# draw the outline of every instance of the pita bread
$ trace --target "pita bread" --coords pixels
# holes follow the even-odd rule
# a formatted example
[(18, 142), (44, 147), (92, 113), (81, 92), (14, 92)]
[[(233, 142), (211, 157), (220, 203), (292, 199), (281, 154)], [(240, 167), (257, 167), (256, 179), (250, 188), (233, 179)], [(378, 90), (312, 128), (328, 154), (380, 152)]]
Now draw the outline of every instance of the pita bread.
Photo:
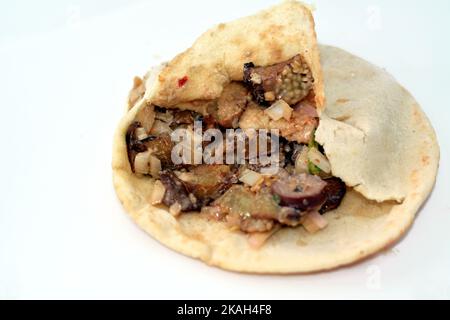
[[(238, 231), (230, 231), (224, 223), (213, 221), (200, 214), (185, 214), (175, 219), (166, 209), (154, 207), (148, 203), (154, 180), (132, 174), (126, 153), (125, 132), (137, 113), (146, 103), (142, 100), (124, 116), (115, 134), (113, 150), (113, 180), (118, 197), (133, 220), (144, 230), (166, 246), (185, 255), (200, 259), (208, 264), (233, 271), (257, 273), (301, 273), (327, 270), (350, 264), (376, 253), (397, 241), (410, 227), (417, 212), (432, 190), (437, 172), (439, 159), (439, 149), (433, 128), (413, 97), (383, 70), (340, 49), (325, 46), (320, 48), (322, 59), (327, 103), (318, 134), (318, 139), (323, 143), (335, 173), (355, 189), (350, 189), (339, 208), (324, 215), (329, 223), (328, 227), (315, 234), (309, 234), (302, 228), (283, 228), (272, 236), (262, 248), (255, 250), (248, 245), (248, 235)], [(403, 202), (389, 201), (377, 202), (386, 199), (399, 200)], [(401, 160), (401, 165), (394, 163)]]
[[(366, 61), (354, 57), (337, 48), (328, 48), (322, 51), (323, 66), (327, 71), (328, 76), (326, 88), (327, 105), (326, 114), (322, 115), (319, 127), (316, 132), (316, 139), (324, 148), (332, 167), (333, 174), (343, 179), (346, 183), (362, 194), (368, 199), (380, 202), (391, 200), (400, 202), (404, 200), (410, 187), (403, 178), (409, 174), (411, 158), (409, 149), (418, 149), (418, 141), (409, 138), (415, 131), (421, 129), (414, 125), (419, 107), (412, 96), (403, 88), (397, 84), (391, 75), (376, 67), (368, 68)], [(430, 137), (429, 145), (420, 146), (425, 155), (435, 144)], [(404, 105), (412, 106), (411, 110), (405, 110)], [(362, 83), (361, 78), (366, 80)]]
[(313, 88), (316, 105), (320, 111), (323, 105), (323, 83), (313, 17), (308, 7), (296, 1), (286, 1), (281, 4), (268, 9), (252, 16), (246, 17), (224, 24), (220, 24), (200, 36), (191, 48), (176, 57), (163, 68), (156, 81), (150, 80), (146, 86), (147, 91), (146, 98), (147, 102), (160, 106), (167, 107), (177, 106), (177, 104), (200, 100), (201, 101), (216, 99), (220, 96), (224, 86), (232, 81), (243, 81), (243, 63), (252, 62), (257, 66), (267, 66), (288, 60), (298, 54), (302, 56), (310, 68), (315, 81)]

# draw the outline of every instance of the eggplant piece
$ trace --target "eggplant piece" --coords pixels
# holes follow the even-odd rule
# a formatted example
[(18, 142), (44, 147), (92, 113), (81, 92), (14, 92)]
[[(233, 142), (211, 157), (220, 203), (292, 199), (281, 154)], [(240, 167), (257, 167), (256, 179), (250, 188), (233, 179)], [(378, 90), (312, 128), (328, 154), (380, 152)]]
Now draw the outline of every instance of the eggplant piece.
[(192, 112), (188, 110), (182, 110), (184, 111), (179, 111), (175, 112), (174, 117), (174, 122), (176, 125), (187, 124), (194, 124), (194, 117), (193, 112)]
[(319, 177), (307, 174), (300, 174), (298, 175), (292, 175), (276, 181), (272, 186), (272, 192), (279, 196), (281, 206), (287, 206), (304, 211), (316, 209), (322, 205), (326, 199), (326, 195), (322, 192), (326, 185), (326, 182), (319, 178)]
[(324, 204), (322, 206), (319, 211), (320, 214), (323, 214), (329, 211), (336, 209), (341, 203), (346, 193), (346, 185), (341, 179), (334, 177), (325, 180), (326, 185), (322, 192), (325, 196), (326, 199)]
[(243, 232), (263, 232), (270, 231), (278, 222), (282, 224), (294, 227), (301, 224), (301, 219), (305, 213), (297, 209), (290, 207), (281, 207), (278, 203), (280, 200), (278, 196), (271, 193), (269, 188), (264, 188), (257, 192), (253, 192), (241, 185), (233, 185), (225, 194), (214, 202), (213, 206), (219, 209), (220, 216), (227, 215), (227, 220), (231, 225), (238, 226)]
[(151, 154), (160, 160), (163, 166), (168, 166), (172, 165), (171, 156), (171, 152), (173, 145), (170, 135), (165, 133), (158, 136), (149, 136), (141, 140), (138, 138), (137, 129), (142, 128), (141, 123), (136, 121), (131, 123), (127, 130), (126, 135), (126, 139), (128, 158), (131, 168), (132, 172), (135, 173), (135, 159), (137, 154), (145, 152), (151, 149)]
[(277, 129), (280, 131), (280, 135), (289, 141), (294, 141), (298, 143), (307, 144), (310, 140), (314, 131), (317, 126), (319, 121), (316, 110), (313, 106), (304, 101), (294, 106), (291, 117), (288, 121), (283, 118), (276, 121), (270, 118), (265, 111), (264, 107), (261, 107), (252, 101), (247, 104), (246, 109), (240, 117), (239, 122), (239, 126), (243, 129)]
[(224, 192), (230, 188), (232, 184), (237, 182), (237, 177), (235, 172), (227, 165), (210, 165), (202, 164), (194, 167), (186, 173), (182, 173), (180, 177), (189, 192), (193, 193), (202, 203), (204, 205), (220, 197)]
[(311, 71), (305, 61), (299, 54), (284, 62), (265, 67), (256, 67), (252, 62), (244, 64), (244, 75), (243, 79), (245, 84), (250, 88), (254, 98), (259, 104), (267, 106), (276, 100), (282, 99), (290, 105), (294, 105), (308, 96), (309, 93), (312, 88), (314, 80)]
[(141, 141), (137, 138), (136, 128), (137, 129), (141, 127), (141, 126), (140, 122), (134, 121), (136, 122), (131, 123), (127, 130), (126, 135), (126, 139), (128, 159), (130, 164), (131, 169), (133, 173), (135, 172), (134, 165), (136, 154), (147, 151), (147, 146)]
[(299, 143), (307, 144), (311, 139), (319, 123), (319, 117), (316, 110), (314, 106), (311, 105), (305, 101), (302, 101), (295, 106), (291, 118), (287, 127), (281, 130), (283, 136), (290, 141), (295, 141)]
[(189, 195), (188, 191), (183, 183), (173, 172), (169, 171), (164, 171), (160, 173), (160, 178), (161, 182), (165, 188), (165, 192), (162, 201), (165, 205), (169, 207), (176, 203), (180, 205), (182, 212), (195, 210), (199, 209), (198, 203), (194, 197)]
[(150, 136), (145, 139), (141, 141), (147, 148), (147, 150), (152, 150), (152, 155), (156, 156), (161, 162), (162, 166), (168, 166), (172, 165), (171, 154), (173, 146), (173, 143), (169, 134), (168, 133), (164, 133), (158, 136)]
[(222, 126), (226, 128), (237, 128), (239, 119), (241, 115), (245, 109), (248, 101), (249, 96), (248, 91), (244, 86), (236, 82), (232, 82), (224, 88), (222, 93), (217, 102), (217, 109), (214, 115), (218, 123)]
[(221, 210), (227, 214), (250, 218), (250, 217), (264, 219), (276, 219), (280, 207), (278, 205), (270, 191), (270, 190), (263, 189), (258, 192), (253, 192), (241, 185), (234, 185), (219, 198), (213, 202), (213, 206), (218, 206)]

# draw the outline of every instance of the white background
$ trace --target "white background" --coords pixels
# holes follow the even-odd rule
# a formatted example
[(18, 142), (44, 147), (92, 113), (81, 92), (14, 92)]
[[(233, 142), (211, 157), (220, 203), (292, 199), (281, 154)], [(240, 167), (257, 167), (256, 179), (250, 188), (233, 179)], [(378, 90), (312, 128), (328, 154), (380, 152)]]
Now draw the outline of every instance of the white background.
[(384, 67), (415, 95), (436, 129), (441, 147), (441, 166), (435, 189), (407, 236), (393, 248), (355, 266), (332, 272), (303, 276), (253, 276), (222, 271), (168, 250), (138, 229), (127, 216), (116, 198), (111, 181), (111, 149), (113, 132), (124, 110), (124, 103), (134, 75), (141, 75), (152, 65), (170, 57), (189, 46), (196, 36), (214, 24), (252, 13), (276, 1), (94, 1), (1, 1), (0, 6), (0, 147), (0, 298), (253, 298), (450, 298), (450, 175), (449, 171), (450, 109), (450, 1), (433, 1), (317, 1), (316, 23), (319, 40), (324, 43), (337, 45)]

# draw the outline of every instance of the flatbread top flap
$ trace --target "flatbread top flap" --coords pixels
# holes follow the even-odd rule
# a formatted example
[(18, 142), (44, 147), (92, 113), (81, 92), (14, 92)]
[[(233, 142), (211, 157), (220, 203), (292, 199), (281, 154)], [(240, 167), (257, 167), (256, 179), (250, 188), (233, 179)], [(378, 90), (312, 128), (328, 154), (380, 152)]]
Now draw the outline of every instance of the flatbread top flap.
[(326, 80), (325, 90), (327, 99), (326, 110), (321, 116), (320, 123), (315, 135), (316, 140), (323, 146), (334, 175), (340, 178), (366, 198), (377, 202), (390, 201), (403, 202), (417, 187), (418, 180), (411, 186), (411, 177), (418, 174), (416, 167), (419, 162), (423, 165), (421, 171), (425, 171), (425, 167), (438, 162), (439, 150), (433, 129), (420, 107), (410, 93), (406, 90), (386, 71), (340, 49), (326, 46), (321, 48), (323, 68)]
[(232, 81), (243, 81), (243, 64), (251, 62), (258, 66), (267, 66), (285, 61), (299, 54), (301, 55), (311, 70), (314, 81), (313, 92), (316, 105), (320, 112), (324, 103), (323, 82), (313, 17), (309, 8), (305, 5), (296, 1), (286, 1), (254, 15), (216, 26), (199, 37), (192, 47), (177, 56), (162, 69), (157, 78), (146, 82), (146, 98), (147, 102), (166, 107), (172, 107), (184, 102), (211, 100), (219, 97), (225, 85)]

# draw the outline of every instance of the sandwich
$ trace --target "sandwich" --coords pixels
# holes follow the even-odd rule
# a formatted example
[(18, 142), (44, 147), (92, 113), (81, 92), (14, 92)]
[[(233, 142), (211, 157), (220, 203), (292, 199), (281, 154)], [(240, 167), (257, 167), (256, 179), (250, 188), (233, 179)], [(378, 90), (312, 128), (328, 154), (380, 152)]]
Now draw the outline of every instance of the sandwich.
[(168, 62), (155, 67), (141, 77), (136, 77), (128, 97), (127, 110), (115, 133), (112, 164), (115, 190), (126, 211), (140, 227), (167, 247), (215, 266), (234, 271), (257, 273), (302, 273), (326, 270), (353, 263), (377, 252), (396, 242), (411, 226), (415, 215), (434, 185), (439, 159), (439, 150), (433, 128), (413, 97), (385, 71), (339, 48), (318, 45), (312, 13), (308, 6), (296, 1), (287, 1), (251, 16), (215, 26), (199, 37), (191, 47)]

